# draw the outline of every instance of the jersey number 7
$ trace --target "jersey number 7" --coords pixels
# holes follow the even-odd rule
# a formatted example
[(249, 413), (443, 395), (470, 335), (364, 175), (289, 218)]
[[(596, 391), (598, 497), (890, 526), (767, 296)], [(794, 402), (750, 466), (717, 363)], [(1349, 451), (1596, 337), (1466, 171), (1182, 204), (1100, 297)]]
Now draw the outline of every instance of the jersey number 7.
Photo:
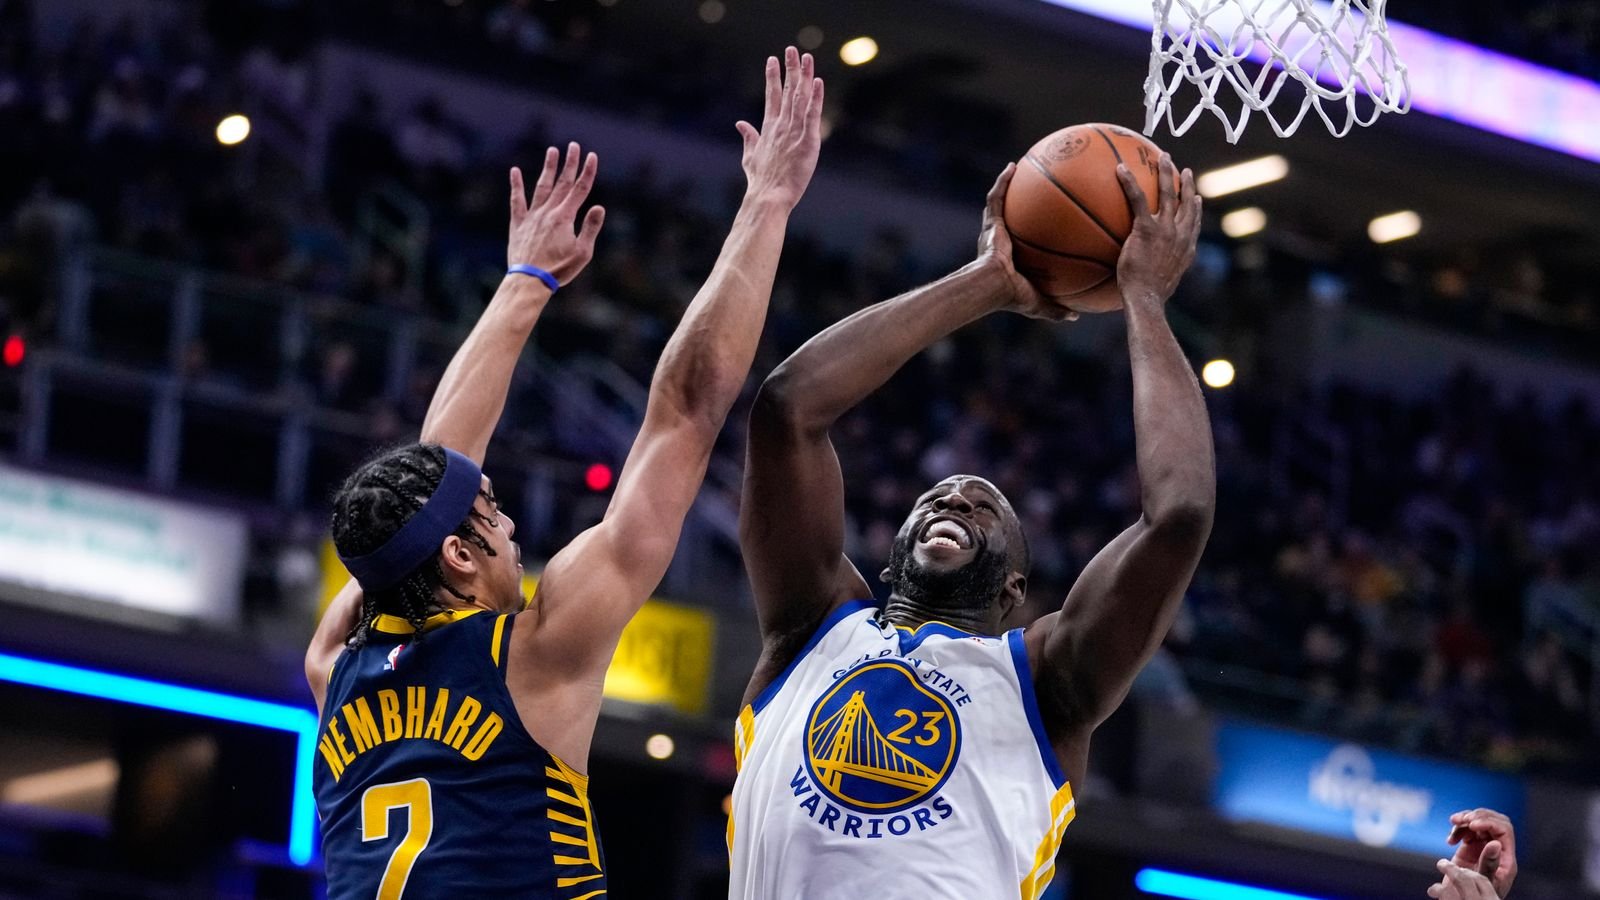
[(383, 840), (389, 838), (389, 812), (397, 808), (407, 809), (408, 827), (386, 866), (377, 894), (377, 900), (400, 900), (416, 859), (430, 842), (433, 825), (430, 783), (422, 777), (405, 781), (371, 786), (362, 794), (362, 841)]

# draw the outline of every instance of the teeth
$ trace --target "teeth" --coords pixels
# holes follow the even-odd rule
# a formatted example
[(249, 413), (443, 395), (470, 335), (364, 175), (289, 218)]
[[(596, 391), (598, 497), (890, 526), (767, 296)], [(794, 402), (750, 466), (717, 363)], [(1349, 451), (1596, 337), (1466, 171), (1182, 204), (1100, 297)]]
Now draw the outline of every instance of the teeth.
[(959, 546), (964, 546), (970, 542), (971, 536), (962, 526), (952, 521), (946, 520), (935, 523), (927, 532), (927, 539), (930, 541), (934, 539), (944, 539), (955, 542)]
[(942, 536), (931, 537), (927, 542), (930, 545), (934, 545), (956, 549), (960, 549), (960, 544), (956, 541), (948, 537)]

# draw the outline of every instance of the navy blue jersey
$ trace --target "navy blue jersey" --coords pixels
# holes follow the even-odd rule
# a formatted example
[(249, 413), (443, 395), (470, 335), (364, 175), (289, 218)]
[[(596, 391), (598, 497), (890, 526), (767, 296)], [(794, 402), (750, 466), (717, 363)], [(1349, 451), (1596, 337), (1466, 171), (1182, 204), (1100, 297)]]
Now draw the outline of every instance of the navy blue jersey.
[(577, 900), (604, 896), (606, 888), (599, 840), (587, 795), (587, 779), (547, 752), (525, 730), (503, 679), (514, 615), (436, 614), (420, 638), (402, 618), (380, 615), (362, 649), (343, 651), (332, 670), (320, 728), (314, 787), (321, 821), (329, 900), (496, 896)]

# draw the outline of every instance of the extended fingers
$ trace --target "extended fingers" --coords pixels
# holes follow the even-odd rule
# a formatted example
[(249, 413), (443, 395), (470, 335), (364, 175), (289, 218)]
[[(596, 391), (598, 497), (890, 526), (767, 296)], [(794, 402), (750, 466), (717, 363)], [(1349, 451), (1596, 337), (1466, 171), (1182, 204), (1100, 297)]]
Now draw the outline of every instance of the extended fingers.
[(1492, 876), (1498, 871), (1502, 852), (1502, 843), (1496, 840), (1488, 843), (1482, 851), (1477, 868), (1478, 873), (1488, 876)]
[[(1439, 871), (1444, 877), (1448, 887), (1454, 889), (1462, 900), (1496, 900), (1497, 896), (1490, 881), (1479, 873), (1454, 864), (1446, 860), (1439, 860), (1436, 865)], [(1448, 890), (1438, 895), (1442, 897), (1450, 897)]]
[(582, 167), (579, 171), (566, 202), (574, 208), (582, 203), (588, 196), (594, 185), (598, 167), (598, 156), (591, 151), (584, 159)]
[(554, 183), (560, 157), (559, 150), (554, 147), (549, 147), (546, 152), (542, 168), (534, 189), (531, 207), (541, 206), (550, 196)]
[(768, 57), (765, 66), (765, 103), (762, 128), (763, 133), (772, 125), (777, 118), (782, 103), (782, 90), (781, 71), (778, 59), (774, 57)]
[(800, 63), (799, 53), (795, 47), (791, 46), (785, 49), (784, 58), (784, 67), (780, 101), (775, 122), (780, 123), (786, 122), (790, 119), (795, 102), (793, 94), (793, 87), (798, 78)]
[(736, 123), (736, 129), (739, 133), (743, 141), (744, 153), (748, 154), (757, 143), (759, 139), (759, 134), (754, 127), (745, 121), (741, 120)]
[(821, 78), (813, 78), (811, 85), (811, 96), (805, 126), (807, 140), (813, 142), (820, 140), (821, 121), (825, 92), (824, 83)]
[(986, 197), (985, 222), (1002, 218), (1004, 200), (1016, 170), (1016, 163), (1009, 163), (1002, 171)]
[(577, 142), (569, 142), (566, 153), (559, 170), (554, 177), (549, 198), (552, 203), (558, 204), (564, 202), (570, 193), (572, 186), (576, 179), (580, 164), (579, 160), (581, 149)]
[(589, 209), (583, 218), (578, 237), (580, 244), (591, 252), (605, 219), (605, 209), (600, 206), (594, 206)]
[(795, 123), (804, 126), (811, 114), (815, 75), (815, 60), (809, 52), (801, 55), (798, 75), (791, 87), (794, 97), (794, 101), (791, 114)]
[(1150, 217), (1151, 213), (1144, 191), (1126, 164), (1119, 163), (1116, 169), (1116, 173), (1128, 202), (1131, 215), (1136, 220)]
[(1162, 152), (1158, 164), (1158, 195), (1159, 205), (1157, 211), (1159, 215), (1174, 216), (1179, 212), (1177, 200), (1177, 188), (1179, 177), (1174, 163), (1169, 153)]
[(513, 226), (517, 224), (526, 213), (527, 209), (525, 190), (520, 169), (514, 166), (509, 171), (509, 203), (510, 221)]

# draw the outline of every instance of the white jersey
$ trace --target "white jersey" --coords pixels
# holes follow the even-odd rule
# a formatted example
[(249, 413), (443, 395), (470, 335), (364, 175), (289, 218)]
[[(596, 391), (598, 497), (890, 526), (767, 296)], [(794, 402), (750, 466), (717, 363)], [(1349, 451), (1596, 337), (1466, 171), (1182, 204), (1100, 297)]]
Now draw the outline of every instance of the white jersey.
[(1033, 900), (1048, 885), (1064, 830), (1075, 814), (1072, 793), (1041, 726), (1021, 629), (996, 637), (977, 636), (936, 621), (912, 630), (880, 622), (873, 607), (853, 601), (830, 616), (784, 673), (741, 713), (736, 729), (737, 775), (728, 830), (731, 865), (730, 900), (890, 900), (935, 898)]

